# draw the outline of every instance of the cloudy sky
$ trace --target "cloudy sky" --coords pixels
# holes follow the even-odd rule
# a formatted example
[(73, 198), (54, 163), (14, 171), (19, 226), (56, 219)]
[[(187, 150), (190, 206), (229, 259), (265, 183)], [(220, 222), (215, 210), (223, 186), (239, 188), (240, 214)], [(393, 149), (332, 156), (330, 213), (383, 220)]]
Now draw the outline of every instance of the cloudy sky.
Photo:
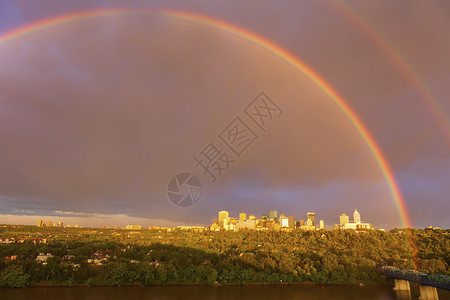
[[(450, 84), (450, 4), (446, 1), (287, 1), (276, 4), (272, 1), (125, 1), (85, 1), (0, 1), (0, 223), (35, 224), (41, 218), (87, 226), (139, 224), (143, 225), (210, 224), (219, 210), (228, 210), (233, 217), (242, 211), (260, 216), (272, 208), (302, 220), (310, 210), (329, 227), (338, 222), (340, 213), (351, 214), (356, 207), (364, 220), (385, 229), (403, 226), (399, 212), (380, 166), (352, 122), (322, 89), (280, 57), (248, 39), (207, 24), (155, 12), (162, 9), (193, 13), (222, 21), (256, 34), (289, 52), (311, 68), (341, 95), (362, 121), (380, 148), (395, 176), (414, 227), (438, 226), (450, 228)], [(100, 16), (57, 25), (7, 41), (1, 40), (10, 30), (64, 14), (114, 8), (124, 9), (122, 14)], [(193, 206), (181, 208), (173, 204), (167, 196), (168, 183), (173, 176), (184, 172), (191, 173), (201, 181), (202, 195)], [(244, 110), (263, 92), (274, 109), (262, 128)], [(194, 160), (204, 158), (211, 144), (221, 152), (217, 157), (225, 168), (213, 181)], [(247, 136), (240, 136), (239, 156), (225, 142), (232, 128), (247, 128)]]

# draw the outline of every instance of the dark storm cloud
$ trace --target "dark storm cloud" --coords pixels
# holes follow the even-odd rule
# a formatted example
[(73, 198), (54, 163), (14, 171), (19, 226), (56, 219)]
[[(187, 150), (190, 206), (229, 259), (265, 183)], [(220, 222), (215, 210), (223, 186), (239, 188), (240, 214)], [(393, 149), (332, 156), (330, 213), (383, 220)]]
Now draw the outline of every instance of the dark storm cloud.
[[(259, 216), (271, 207), (300, 218), (308, 209), (323, 213), (326, 223), (336, 222), (336, 216), (343, 212), (350, 213), (356, 207), (366, 215), (365, 220), (378, 224), (400, 225), (396, 209), (380, 171), (365, 144), (339, 109), (308, 80), (264, 51), (213, 29), (162, 18), (134, 17), (111, 17), (71, 24), (0, 47), (0, 139), (0, 194), (13, 198), (2, 198), (3, 213), (64, 211), (77, 213), (125, 214), (138, 217), (165, 218), (174, 222), (180, 221), (208, 223), (218, 210), (225, 209), (236, 213), (244, 209)], [(248, 28), (281, 44), (302, 58), (335, 87), (355, 109), (373, 134), (401, 181), (413, 219), (420, 214), (416, 193), (409, 188), (421, 177), (414, 177), (423, 169), (413, 167), (430, 160), (445, 161), (449, 156), (439, 125), (424, 105), (414, 87), (369, 40), (331, 5), (320, 3), (299, 3), (289, 8), (267, 2), (263, 5), (250, 2), (237, 11), (228, 4), (205, 4), (201, 8), (198, 1), (180, 3), (152, 2), (151, 7), (184, 8), (217, 16)], [(441, 12), (426, 5), (414, 5), (405, 16), (396, 9), (384, 14), (383, 3), (356, 7), (395, 42), (424, 78), (424, 84), (433, 84), (437, 100), (442, 100), (449, 88), (435, 79), (448, 77), (448, 39), (438, 38), (447, 34)], [(211, 184), (194, 165), (192, 158), (218, 134), (260, 90), (265, 90), (286, 112), (267, 133), (257, 132), (261, 136), (216, 184)], [(188, 210), (177, 209), (168, 202), (165, 191), (169, 178), (182, 170), (196, 173), (206, 186), (200, 204)], [(68, 8), (53, 1), (41, 6), (17, 1), (15, 6), (27, 20), (68, 11), (102, 6), (102, 2), (83, 2)], [(423, 176), (435, 178), (436, 185), (442, 186), (449, 175), (428, 167)], [(444, 189), (437, 188), (430, 196), (437, 207), (448, 206)], [(449, 220), (445, 218), (433, 219), (439, 210), (433, 209), (428, 218), (421, 218), (417, 227), (433, 221), (442, 226)], [(420, 28), (425, 22), (432, 31), (431, 35)], [(415, 34), (406, 34), (406, 28), (415, 28)], [(422, 188), (424, 198), (428, 188)], [(379, 210), (387, 207), (388, 213)]]

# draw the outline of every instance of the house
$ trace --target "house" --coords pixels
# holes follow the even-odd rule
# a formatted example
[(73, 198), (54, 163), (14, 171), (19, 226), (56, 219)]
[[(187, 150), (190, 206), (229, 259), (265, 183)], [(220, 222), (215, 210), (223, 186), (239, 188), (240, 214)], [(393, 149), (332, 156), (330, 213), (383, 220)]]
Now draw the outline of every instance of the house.
[(13, 261), (17, 259), (17, 255), (13, 255), (9, 256), (5, 256), (5, 262)]
[(41, 253), (37, 256), (36, 261), (41, 262), (46, 262), (48, 258), (54, 257), (51, 253), (43, 254), (45, 253)]

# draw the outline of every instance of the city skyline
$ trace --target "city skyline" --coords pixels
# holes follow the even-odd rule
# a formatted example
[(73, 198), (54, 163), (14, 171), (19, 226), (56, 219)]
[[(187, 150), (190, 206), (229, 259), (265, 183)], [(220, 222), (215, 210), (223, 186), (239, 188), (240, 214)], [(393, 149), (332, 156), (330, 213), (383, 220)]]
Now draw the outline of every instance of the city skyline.
[[(253, 214), (242, 211), (234, 218), (228, 211), (218, 211), (218, 218), (213, 218), (213, 221), (217, 223), (222, 229), (224, 225), (223, 220), (225, 219), (238, 221), (256, 220), (256, 222), (263, 220), (272, 220), (279, 224), (282, 227), (290, 227), (297, 228), (305, 226), (312, 228), (329, 230), (341, 228), (344, 229), (356, 229), (356, 227), (352, 226), (345, 228), (345, 223), (360, 224), (369, 224), (362, 221), (360, 214), (355, 208), (352, 221), (344, 212), (331, 222), (325, 222), (322, 218), (316, 224), (315, 217), (315, 212), (306, 212), (306, 218), (300, 219), (302, 217), (296, 216), (288, 216), (284, 213), (278, 213), (278, 210), (270, 210), (265, 214), (261, 214), (259, 217)], [(37, 222), (37, 226), (50, 228), (55, 227), (88, 227), (115, 229), (136, 229), (156, 227), (170, 228), (183, 227), (201, 227), (208, 228), (210, 224), (208, 223), (182, 224), (170, 223), (172, 224), (159, 223), (161, 224), (151, 223), (151, 224), (144, 222), (143, 224), (131, 225), (128, 223), (121, 222), (117, 224), (104, 223), (94, 226), (63, 223), (60, 218), (55, 222), (43, 218), (33, 221)], [(31, 223), (23, 224), (16, 223), (18, 224), (5, 224), (8, 225), (36, 225)], [(283, 225), (281, 219), (284, 218), (289, 225)], [(363, 229), (373, 229), (371, 222), (369, 227)]]
[[(333, 222), (326, 227), (323, 219), (318, 219), (319, 222), (316, 222), (316, 216), (315, 212), (306, 212), (306, 218), (300, 219), (296, 219), (300, 216), (291, 216), (284, 213), (278, 214), (278, 210), (269, 210), (267, 214), (263, 214), (259, 217), (252, 214), (248, 214), (243, 211), (236, 217), (231, 216), (228, 211), (219, 211), (217, 219), (215, 217), (213, 224), (209, 226), (209, 230), (219, 230), (223, 229), (228, 230), (251, 229), (274, 229), (278, 230), (283, 228), (309, 230), (332, 229), (370, 230), (375, 229), (371, 223), (362, 221), (361, 215), (356, 208), (353, 214), (353, 218), (352, 222), (346, 214), (342, 214), (338, 217), (340, 222)], [(383, 231), (385, 228), (376, 228)]]

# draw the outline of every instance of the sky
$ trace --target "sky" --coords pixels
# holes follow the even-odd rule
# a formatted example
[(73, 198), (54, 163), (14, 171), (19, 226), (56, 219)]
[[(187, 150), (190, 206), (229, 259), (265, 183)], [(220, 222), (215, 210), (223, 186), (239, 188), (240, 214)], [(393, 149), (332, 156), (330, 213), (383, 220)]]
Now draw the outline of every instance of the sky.
[[(362, 219), (378, 228), (405, 227), (401, 213), (408, 216), (414, 228), (431, 226), (450, 228), (450, 57), (450, 4), (446, 1), (256, 1), (71, 1), (49, 0), (31, 1), (0, 1), (0, 223), (36, 224), (39, 219), (89, 226), (140, 224), (144, 226), (209, 225), (222, 209), (236, 217), (242, 211), (259, 216), (273, 210), (302, 220), (310, 210), (330, 228), (339, 221), (339, 214), (351, 215), (358, 208)], [(399, 210), (380, 165), (352, 121), (323, 89), (284, 59), (251, 40), (204, 22), (175, 17), (160, 10), (194, 14), (221, 21), (255, 34), (285, 50), (312, 70), (340, 95), (365, 126), (386, 160), (401, 193), (406, 210)], [(66, 14), (121, 8), (123, 13), (76, 20), (5, 40), (8, 32), (39, 21)], [(181, 173), (192, 174), (201, 183), (201, 193), (193, 205), (182, 207), (171, 202), (168, 193), (170, 179)], [(210, 175), (201, 166), (214, 151), (222, 169)], [(254, 116), (254, 104), (267, 104), (264, 117)], [(246, 135), (232, 135), (245, 129)], [(178, 193), (187, 193), (186, 185)]]

